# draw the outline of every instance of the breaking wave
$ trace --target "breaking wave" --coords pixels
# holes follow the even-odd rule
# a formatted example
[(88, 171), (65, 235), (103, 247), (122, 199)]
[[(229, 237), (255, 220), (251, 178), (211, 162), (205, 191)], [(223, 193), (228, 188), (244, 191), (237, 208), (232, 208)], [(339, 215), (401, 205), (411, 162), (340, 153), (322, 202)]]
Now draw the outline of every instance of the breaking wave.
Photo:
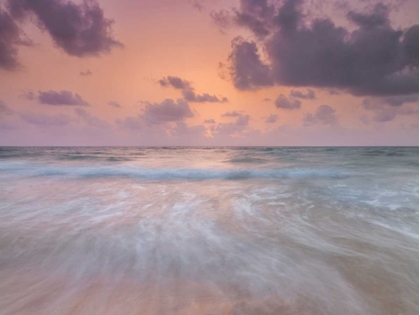
[(127, 178), (147, 180), (217, 180), (215, 179), (228, 180), (263, 179), (336, 179), (347, 178), (350, 174), (346, 172), (332, 169), (300, 168), (255, 169), (211, 169), (189, 168), (171, 168), (161, 169), (130, 166), (72, 166), (36, 164), (13, 163), (7, 164), (0, 164), (0, 171), (10, 172), (18, 176), (53, 176), (75, 178), (97, 178), (106, 177)]

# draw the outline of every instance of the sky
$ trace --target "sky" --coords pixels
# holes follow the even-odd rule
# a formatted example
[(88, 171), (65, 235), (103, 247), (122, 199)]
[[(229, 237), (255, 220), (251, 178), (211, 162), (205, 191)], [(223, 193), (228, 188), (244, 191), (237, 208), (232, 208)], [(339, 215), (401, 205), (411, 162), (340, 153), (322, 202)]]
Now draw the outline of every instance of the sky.
[(45, 146), (236, 146), (306, 146), (419, 145), (419, 76), (419, 9), (417, 0), (390, 0), (381, 2), (366, 0), (223, 0), (0, 0), (0, 145)]

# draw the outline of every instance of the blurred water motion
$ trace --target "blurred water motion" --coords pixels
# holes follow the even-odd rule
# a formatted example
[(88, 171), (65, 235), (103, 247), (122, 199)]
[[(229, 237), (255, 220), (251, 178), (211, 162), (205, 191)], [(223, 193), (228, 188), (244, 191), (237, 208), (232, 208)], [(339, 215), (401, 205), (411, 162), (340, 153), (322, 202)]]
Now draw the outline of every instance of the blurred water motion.
[(0, 314), (192, 314), (196, 315), (243, 314), (356, 314), (418, 314), (418, 148), (262, 148), (0, 148)]

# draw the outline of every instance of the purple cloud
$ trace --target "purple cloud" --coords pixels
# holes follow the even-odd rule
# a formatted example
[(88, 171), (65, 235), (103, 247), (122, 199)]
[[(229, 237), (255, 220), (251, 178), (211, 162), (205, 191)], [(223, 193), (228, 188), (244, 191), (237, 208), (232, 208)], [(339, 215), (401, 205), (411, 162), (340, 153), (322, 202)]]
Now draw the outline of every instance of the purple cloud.
[(196, 94), (195, 89), (192, 87), (191, 82), (188, 81), (175, 76), (168, 76), (159, 80), (158, 83), (163, 87), (170, 87), (182, 90), (182, 95), (187, 102), (206, 103), (204, 102), (217, 103), (221, 103), (228, 102), (228, 100), (225, 96), (220, 98), (214, 95), (211, 95), (207, 93), (201, 94)]
[(243, 115), (243, 114), (237, 111), (229, 111), (231, 112), (227, 112), (222, 115), (222, 117), (239, 117)]
[(336, 114), (336, 110), (330, 106), (328, 105), (320, 105), (314, 113), (309, 113), (304, 116), (304, 125), (322, 124), (323, 125), (334, 125), (336, 124), (338, 120)]
[(248, 128), (250, 117), (249, 115), (248, 115), (235, 112), (232, 113), (236, 113), (239, 115), (228, 115), (228, 117), (237, 117), (235, 121), (234, 122), (226, 123), (220, 123), (211, 127), (210, 129), (213, 133), (214, 134), (234, 136), (238, 136), (244, 133)]
[(294, 99), (290, 99), (282, 94), (280, 94), (276, 100), (275, 102), (275, 106), (280, 109), (284, 109), (291, 110), (300, 109), (301, 107), (301, 101), (299, 100)]
[(203, 3), (201, 2), (203, 1), (195, 0), (191, 3), (191, 6), (195, 9), (199, 11), (201, 11), (205, 10), (205, 7)]
[(374, 110), (374, 112), (373, 121), (381, 123), (392, 121), (398, 116), (401, 115), (407, 115), (409, 116), (414, 115), (418, 115), (419, 113), (418, 108), (394, 108), (386, 110), (382, 107)]
[(20, 29), (9, 13), (5, 11), (0, 8), (0, 68), (9, 71), (17, 69), (20, 65), (17, 58), (18, 51), (17, 46), (21, 41), (20, 37), (21, 33)]
[(244, 126), (242, 127), (248, 126), (250, 118), (250, 116), (248, 115), (243, 114), (241, 115), (237, 118), (236, 122), (235, 122), (237, 126)]
[(117, 126), (123, 129), (141, 131), (159, 136), (166, 137), (175, 123), (182, 122), (186, 119), (194, 116), (193, 112), (186, 101), (182, 99), (175, 101), (172, 99), (166, 99), (160, 103), (154, 103), (144, 102), (146, 105), (142, 113), (134, 117), (127, 117), (123, 120), (118, 119), (116, 122)]
[(52, 105), (57, 106), (89, 106), (89, 103), (82, 99), (80, 95), (76, 93), (73, 94), (71, 91), (61, 90), (63, 91), (56, 91), (51, 90), (47, 91), (38, 91), (38, 101), (42, 104)]
[(291, 97), (302, 99), (307, 99), (311, 100), (316, 99), (316, 96), (315, 92), (311, 89), (307, 89), (307, 92), (305, 93), (301, 91), (297, 90), (291, 90), (290, 94), (290, 98)]
[(211, 10), (210, 15), (212, 22), (222, 30), (227, 28), (231, 26), (234, 22), (230, 13), (228, 10), (222, 9), (223, 10), (216, 11), (212, 11)]
[(201, 94), (197, 94), (191, 89), (184, 89), (183, 92), (183, 96), (186, 101), (200, 103), (208, 102), (213, 103), (224, 103), (229, 101), (226, 97), (218, 98), (217, 96), (208, 94), (208, 93)]
[(240, 37), (236, 37), (232, 42), (232, 52), (229, 57), (230, 64), (233, 72), (231, 74), (235, 87), (241, 90), (249, 90), (261, 87), (274, 85), (271, 75), (271, 71), (270, 67), (261, 61), (256, 43), (245, 41)]
[(265, 119), (265, 123), (266, 123), (270, 124), (275, 123), (277, 122), (279, 117), (277, 116), (279, 115), (272, 114)]
[[(399, 96), (376, 98), (372, 98), (364, 99), (362, 103), (362, 107), (366, 110), (374, 113), (373, 121), (382, 123), (383, 122), (388, 122), (394, 120), (397, 116), (402, 115), (418, 115), (419, 112), (418, 107), (418, 95), (402, 95), (404, 96)], [(414, 107), (406, 107), (411, 104), (409, 103), (417, 105)], [(366, 123), (367, 119), (368, 118), (364, 117), (363, 119)]]
[(166, 99), (160, 103), (148, 103), (144, 109), (144, 113), (142, 117), (148, 122), (152, 124), (160, 124), (170, 122), (182, 121), (186, 119), (194, 116), (194, 115), (188, 103), (184, 100), (179, 99), (175, 102), (174, 100), (170, 99)]
[(409, 103), (414, 102), (418, 103), (419, 99), (419, 96), (416, 94), (411, 94), (413, 95), (408, 95), (390, 96), (381, 98), (381, 102), (392, 106), (400, 106), (406, 103)]
[(103, 129), (109, 128), (110, 126), (107, 122), (96, 117), (92, 115), (88, 112), (85, 110), (81, 108), (75, 108), (74, 111), (77, 117), (81, 119), (83, 121), (90, 127), (98, 128)]
[(351, 31), (343, 27), (336, 26), (330, 19), (315, 19), (311, 22), (307, 21), (301, 5), (303, 1), (287, 0), (277, 9), (264, 0), (242, 0), (237, 14), (244, 18), (237, 24), (247, 27), (259, 38), (268, 58), (266, 62), (262, 61), (256, 42), (237, 38), (232, 41), (232, 52), (229, 57), (231, 63), (233, 84), (240, 90), (248, 90), (272, 85), (331, 88), (346, 90), (355, 95), (397, 95), (418, 93), (418, 25), (414, 25), (405, 30), (393, 28), (388, 17), (389, 9), (382, 4), (377, 4), (371, 13), (364, 14), (353, 11), (348, 12), (347, 18), (356, 28)]
[(397, 115), (396, 111), (380, 111), (375, 115), (374, 120), (377, 122), (386, 122), (391, 121), (395, 119)]
[(172, 87), (176, 89), (184, 89), (191, 88), (191, 85), (189, 81), (184, 80), (179, 77), (173, 76), (168, 76), (159, 80), (158, 83), (163, 87), (171, 86)]
[(388, 16), (389, 12), (389, 8), (382, 3), (378, 3), (374, 8), (372, 14), (365, 14), (353, 11), (349, 11), (347, 15), (348, 19), (362, 28), (372, 28), (389, 24), (389, 20)]
[(367, 98), (363, 100), (362, 105), (366, 110), (375, 110), (379, 108), (383, 108), (383, 105), (385, 105), (389, 108), (395, 107), (402, 107), (402, 105), (412, 103), (417, 103), (418, 105), (418, 99), (419, 101), (418, 95), (400, 95), (402, 96), (382, 97), (375, 97)]
[(109, 53), (113, 47), (122, 47), (123, 45), (112, 37), (111, 32), (111, 28), (114, 21), (105, 17), (102, 9), (96, 1), (92, 0), (84, 0), (79, 5), (70, 1), (58, 0), (8, 0), (8, 7), (13, 17), (20, 20), (26, 19), (31, 15), (37, 19), (37, 25), (43, 30), (47, 31), (57, 46), (64, 50), (67, 54), (78, 57), (95, 56), (105, 53)]
[(204, 120), (204, 124), (214, 124), (217, 122), (213, 119), (206, 119), (208, 120)]
[(263, 37), (268, 36), (270, 32), (269, 25), (267, 25), (267, 21), (273, 18), (274, 7), (266, 0), (241, 0), (239, 10), (235, 10), (235, 19), (237, 24), (249, 28), (255, 35), (259, 37)]
[(206, 128), (202, 125), (188, 126), (185, 122), (181, 121), (177, 121), (175, 125), (170, 131), (171, 136), (181, 137), (186, 136), (195, 137), (200, 136), (204, 136), (206, 131)]

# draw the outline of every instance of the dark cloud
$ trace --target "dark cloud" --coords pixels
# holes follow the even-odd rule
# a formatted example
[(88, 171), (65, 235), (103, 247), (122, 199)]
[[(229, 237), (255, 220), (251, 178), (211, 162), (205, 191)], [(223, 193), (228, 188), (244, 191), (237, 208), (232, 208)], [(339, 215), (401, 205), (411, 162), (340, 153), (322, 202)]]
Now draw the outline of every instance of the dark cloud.
[(84, 71), (82, 71), (80, 72), (80, 76), (91, 76), (92, 74), (92, 72), (88, 69)]
[(8, 6), (11, 13), (15, 18), (21, 20), (30, 15), (36, 17), (38, 26), (43, 30), (47, 31), (57, 46), (64, 50), (67, 54), (78, 57), (95, 56), (104, 53), (109, 53), (113, 47), (122, 47), (122, 44), (113, 38), (111, 28), (114, 20), (106, 18), (102, 9), (96, 1), (92, 0), (84, 0), (79, 4), (63, 0), (8, 0)]
[(206, 93), (202, 94), (197, 94), (189, 81), (180, 78), (175, 76), (168, 76), (161, 79), (157, 82), (163, 87), (167, 87), (169, 86), (178, 89), (182, 90), (182, 93), (185, 100), (189, 102), (203, 103), (207, 102), (214, 103), (221, 103), (228, 102), (228, 99), (225, 97), (218, 98), (220, 97)]
[(259, 37), (264, 37), (270, 34), (270, 31), (268, 23), (273, 17), (274, 10), (273, 6), (269, 4), (268, 0), (241, 0), (239, 10), (235, 10), (235, 19), (237, 24), (249, 28), (253, 33)]
[(21, 33), (20, 29), (12, 17), (5, 11), (0, 8), (0, 68), (9, 71), (17, 69), (20, 65), (18, 58), (18, 51), (17, 47), (21, 42)]
[(381, 3), (378, 3), (370, 14), (365, 14), (353, 11), (349, 11), (347, 15), (348, 19), (356, 24), (362, 28), (372, 28), (384, 26), (388, 25), (390, 22), (388, 17), (389, 11), (388, 7)]
[(88, 112), (85, 110), (81, 108), (75, 108), (74, 111), (77, 117), (83, 121), (84, 123), (90, 127), (96, 128), (103, 129), (109, 128), (110, 126), (107, 122), (96, 117), (92, 115)]
[(79, 94), (75, 93), (74, 94), (70, 91), (63, 90), (61, 91), (56, 91), (51, 90), (47, 91), (38, 91), (38, 96), (37, 98), (40, 103), (43, 104), (58, 106), (66, 105), (67, 106), (89, 106), (89, 103), (82, 99), (82, 98)]
[(279, 117), (277, 116), (279, 115), (272, 114), (265, 119), (265, 123), (267, 123), (271, 124), (277, 122)]
[(330, 19), (315, 19), (310, 22), (302, 12), (301, 1), (293, 0), (286, 0), (278, 10), (272, 8), (276, 14), (271, 18), (268, 12), (270, 7), (265, 0), (242, 0), (238, 13), (245, 16), (247, 22), (240, 23), (254, 32), (257, 37), (262, 38), (261, 44), (267, 54), (267, 61), (263, 61), (258, 51), (257, 43), (237, 37), (232, 43), (232, 52), (229, 57), (231, 64), (233, 84), (239, 89), (246, 90), (273, 85), (315, 87), (346, 90), (355, 95), (398, 95), (418, 93), (418, 25), (414, 25), (405, 31), (392, 27), (388, 18), (389, 10), (382, 4), (377, 4), (371, 13), (367, 14), (350, 11), (346, 16), (355, 27), (352, 31), (335, 25)]
[(284, 109), (291, 110), (300, 109), (301, 107), (301, 101), (299, 100), (288, 98), (282, 94), (280, 95), (279, 95), (275, 102), (275, 106), (280, 109)]
[(262, 64), (256, 43), (243, 40), (241, 37), (236, 37), (232, 42), (232, 52), (229, 57), (229, 61), (231, 62), (231, 74), (235, 87), (241, 90), (248, 90), (260, 87), (269, 86), (273, 85), (273, 81), (271, 75), (271, 71), (268, 65)]
[(292, 32), (297, 29), (300, 23), (301, 19), (303, 15), (299, 10), (296, 10), (296, 7), (300, 5), (304, 0), (285, 0), (283, 4), (278, 11), (275, 22), (279, 26), (280, 26), (283, 32), (288, 33)]
[(145, 107), (144, 112), (142, 116), (144, 120), (152, 124), (160, 124), (170, 122), (182, 121), (189, 117), (193, 117), (194, 115), (189, 105), (185, 100), (179, 99), (175, 101), (171, 99), (166, 99), (160, 103), (148, 103)]
[(71, 118), (69, 116), (65, 115), (52, 115), (54, 116), (45, 115), (30, 113), (22, 113), (24, 114), (20, 114), (21, 119), (30, 124), (41, 126), (63, 126), (67, 125), (71, 122)]
[(265, 98), (261, 101), (266, 102), (268, 102), (272, 100), (269, 98)]
[(402, 47), (404, 58), (405, 65), (416, 68), (418, 68), (419, 62), (419, 25), (414, 25), (407, 30), (404, 35), (402, 42)]
[(208, 119), (203, 121), (205, 122), (203, 123), (208, 124), (215, 124), (216, 123), (214, 119)]
[(338, 120), (336, 114), (336, 110), (330, 106), (326, 105), (320, 105), (314, 113), (309, 113), (304, 116), (304, 125), (322, 124), (323, 125), (334, 125), (336, 124)]
[(316, 95), (314, 91), (311, 89), (307, 89), (307, 92), (305, 93), (301, 91), (297, 90), (291, 90), (290, 95), (292, 97), (302, 99), (309, 99), (311, 100), (316, 99)]
[(114, 101), (110, 101), (109, 100), (108, 105), (118, 108), (121, 108), (122, 107), (118, 102)]

